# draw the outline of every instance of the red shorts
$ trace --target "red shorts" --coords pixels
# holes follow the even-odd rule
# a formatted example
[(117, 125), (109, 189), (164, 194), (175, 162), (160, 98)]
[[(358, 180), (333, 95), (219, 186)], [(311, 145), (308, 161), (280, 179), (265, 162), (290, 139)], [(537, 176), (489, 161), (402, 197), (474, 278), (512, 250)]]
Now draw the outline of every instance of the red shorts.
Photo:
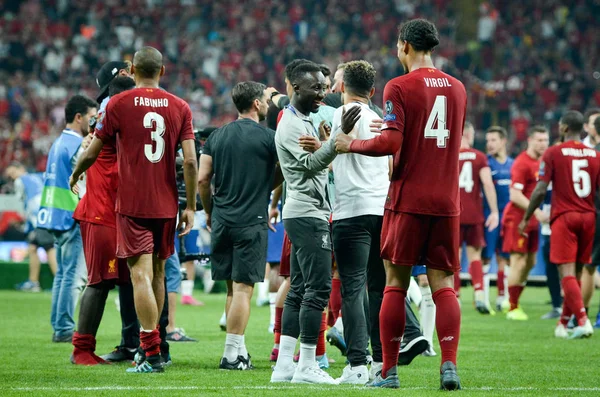
[(84, 254), (85, 256), (88, 275), (88, 285), (95, 285), (107, 280), (114, 281), (118, 284), (126, 284), (130, 283), (130, 273), (125, 259), (117, 259), (116, 254), (116, 229), (107, 226), (85, 222), (80, 222), (80, 228), (82, 237)]
[(481, 248), (485, 247), (484, 226), (483, 224), (460, 224), (460, 238), (459, 247), (464, 241), (468, 247), (469, 246), (477, 248)]
[(396, 265), (404, 265), (411, 266), (419, 264), (423, 264), (430, 268), (446, 271), (456, 272), (460, 270), (460, 265), (458, 255), (460, 227), (460, 216), (447, 217), (395, 212), (386, 209), (384, 215), (381, 236), (381, 255), (383, 259), (389, 260)]
[(128, 258), (144, 254), (155, 254), (161, 259), (168, 259), (174, 252), (174, 241), (176, 225), (176, 218), (135, 218), (116, 213), (117, 237), (117, 258)]
[(291, 242), (286, 232), (284, 230), (284, 237), (282, 246), (282, 250), (279, 269), (279, 275), (283, 277), (290, 277), (290, 266), (291, 246)]
[(502, 227), (502, 232), (503, 242), (502, 251), (510, 253), (534, 253), (538, 251), (539, 243), (539, 230), (537, 229), (527, 232), (527, 237), (520, 234), (518, 230), (518, 223), (511, 220), (504, 220)]
[(558, 265), (567, 263), (590, 264), (593, 246), (596, 222), (596, 215), (592, 212), (588, 213), (568, 212), (558, 216), (551, 224), (550, 249), (550, 262)]

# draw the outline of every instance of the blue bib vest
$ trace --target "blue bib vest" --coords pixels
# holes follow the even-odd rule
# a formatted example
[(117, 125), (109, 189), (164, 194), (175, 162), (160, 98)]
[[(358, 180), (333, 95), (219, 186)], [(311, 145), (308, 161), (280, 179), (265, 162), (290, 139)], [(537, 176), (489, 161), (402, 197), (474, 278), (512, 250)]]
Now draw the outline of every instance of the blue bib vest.
[(73, 171), (72, 160), (78, 151), (83, 139), (80, 135), (71, 130), (64, 130), (59, 137), (53, 144), (49, 154), (44, 181), (44, 185), (38, 217), (38, 227), (49, 230), (58, 231), (63, 231), (70, 230), (73, 226), (75, 221), (72, 216), (79, 200), (78, 196), (72, 193), (69, 186), (69, 178)]
[(37, 216), (40, 205), (42, 191), (44, 184), (43, 173), (33, 173), (31, 174), (25, 174), (19, 178), (23, 185), (24, 189), (24, 208), (27, 220), (25, 233), (28, 233), (37, 226)]

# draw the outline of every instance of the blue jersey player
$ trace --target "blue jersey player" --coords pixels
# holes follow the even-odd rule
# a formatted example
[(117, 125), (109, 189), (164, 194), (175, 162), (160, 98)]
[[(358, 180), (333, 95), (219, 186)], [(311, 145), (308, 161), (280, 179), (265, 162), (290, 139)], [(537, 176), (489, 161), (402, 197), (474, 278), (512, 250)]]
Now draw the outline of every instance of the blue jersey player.
[[(497, 200), (500, 217), (500, 225), (502, 222), (502, 216), (504, 209), (510, 200), (509, 193), (511, 178), (511, 170), (514, 159), (507, 156), (507, 132), (505, 128), (498, 126), (493, 126), (487, 129), (486, 138), (488, 161), (491, 171), (493, 182), (496, 189)], [(488, 269), (494, 254), (496, 254), (498, 266), (497, 278), (498, 294), (496, 302), (496, 306), (498, 310), (502, 310), (504, 305), (508, 304), (506, 297), (505, 269), (508, 264), (509, 253), (502, 252), (502, 243), (501, 228), (499, 227), (489, 231), (486, 227), (485, 232), (485, 238), (486, 246), (482, 253), (484, 269)], [(483, 200), (484, 204), (484, 216), (486, 219), (490, 212), (487, 200)], [(486, 286), (485, 290), (489, 293), (489, 278), (485, 276)]]

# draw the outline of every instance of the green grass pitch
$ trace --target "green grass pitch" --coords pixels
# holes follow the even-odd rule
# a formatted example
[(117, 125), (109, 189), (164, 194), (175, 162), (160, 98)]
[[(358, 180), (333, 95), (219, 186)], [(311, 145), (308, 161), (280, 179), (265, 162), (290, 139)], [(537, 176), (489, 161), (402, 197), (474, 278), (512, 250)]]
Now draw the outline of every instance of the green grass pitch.
[[(174, 365), (163, 374), (125, 374), (126, 365), (81, 367), (70, 364), (71, 344), (51, 344), (51, 328), (49, 323), (50, 293), (31, 294), (0, 290), (0, 353), (0, 396), (24, 395), (97, 396), (135, 395), (152, 396), (196, 396), (200, 395), (247, 396), (366, 396), (385, 395), (426, 396), (439, 394), (439, 356), (434, 358), (417, 357), (410, 366), (399, 368), (401, 390), (369, 390), (347, 386), (315, 387), (269, 384), (271, 365), (268, 358), (272, 344), (272, 335), (267, 333), (269, 308), (253, 306), (246, 339), (256, 369), (252, 371), (228, 372), (217, 369), (222, 352), (225, 334), (217, 326), (223, 309), (224, 295), (197, 295), (206, 303), (205, 307), (177, 307), (177, 323), (191, 336), (199, 339), (198, 343), (173, 343), (171, 349)], [(462, 395), (510, 396), (533, 395), (563, 396), (600, 395), (600, 334), (588, 340), (566, 341), (553, 338), (554, 322), (538, 319), (549, 309), (547, 289), (531, 287), (524, 292), (522, 305), (532, 320), (513, 324), (499, 314), (493, 317), (484, 317), (472, 310), (471, 290), (465, 287), (462, 291), (463, 320), (459, 356), (459, 371), (463, 386)], [(114, 303), (115, 294), (111, 292), (98, 337), (97, 354), (105, 354), (119, 342), (120, 319)], [(336, 360), (329, 371), (335, 377), (340, 376), (345, 362), (336, 349), (328, 346), (328, 355)], [(595, 296), (593, 315), (597, 303)]]

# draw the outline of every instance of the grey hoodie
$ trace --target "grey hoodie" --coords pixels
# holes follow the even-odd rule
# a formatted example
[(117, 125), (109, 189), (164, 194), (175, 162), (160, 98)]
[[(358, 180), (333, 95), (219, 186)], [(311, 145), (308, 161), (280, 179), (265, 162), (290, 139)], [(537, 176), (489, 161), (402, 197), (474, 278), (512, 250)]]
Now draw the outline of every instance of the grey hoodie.
[(275, 141), (281, 169), (286, 182), (286, 200), (284, 205), (282, 219), (310, 217), (317, 218), (329, 221), (331, 211), (327, 193), (328, 177), (328, 166), (336, 156), (335, 145), (335, 137), (336, 131), (333, 131), (329, 140), (321, 146), (321, 148), (312, 154), (302, 149), (299, 145), (299, 138), (303, 135), (312, 135), (318, 139), (320, 134), (309, 118), (296, 111), (286, 107), (276, 130)]

